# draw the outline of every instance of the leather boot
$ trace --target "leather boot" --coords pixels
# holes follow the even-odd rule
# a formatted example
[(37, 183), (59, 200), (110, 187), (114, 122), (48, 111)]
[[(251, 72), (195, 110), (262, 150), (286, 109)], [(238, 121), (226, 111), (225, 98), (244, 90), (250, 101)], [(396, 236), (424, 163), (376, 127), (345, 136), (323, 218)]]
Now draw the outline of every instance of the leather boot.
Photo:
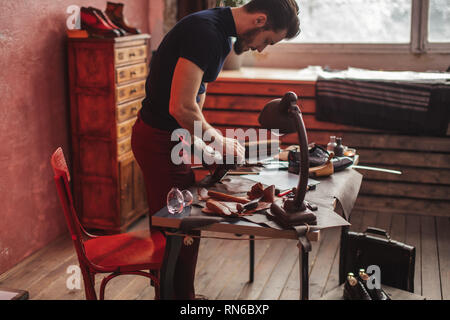
[(113, 23), (122, 29), (131, 34), (140, 34), (141, 32), (139, 29), (131, 27), (129, 25), (123, 14), (123, 9), (124, 5), (123, 3), (119, 3), (107, 2), (107, 7), (105, 11), (105, 13)]
[(81, 7), (80, 12), (81, 24), (81, 28), (89, 33), (89, 35), (93, 37), (106, 38), (111, 38), (118, 37), (121, 35), (118, 30), (114, 29), (101, 19), (96, 12), (88, 8)]
[(367, 285), (367, 280), (369, 280), (369, 276), (365, 271), (364, 269), (360, 269), (358, 277), (360, 282), (363, 283), (363, 284), (366, 289), (372, 300), (391, 300), (390, 298), (382, 288), (378, 289), (374, 288), (373, 289), (369, 289)]
[(347, 279), (344, 285), (344, 299), (347, 300), (372, 300), (370, 295), (369, 295), (362, 282), (357, 280), (359, 279), (355, 277), (353, 273), (348, 273)]
[(92, 7), (87, 8), (93, 11), (108, 25), (114, 29), (118, 30), (122, 37), (123, 36), (129, 34), (124, 30), (119, 27), (112, 22), (107, 15), (106, 15), (99, 9)]

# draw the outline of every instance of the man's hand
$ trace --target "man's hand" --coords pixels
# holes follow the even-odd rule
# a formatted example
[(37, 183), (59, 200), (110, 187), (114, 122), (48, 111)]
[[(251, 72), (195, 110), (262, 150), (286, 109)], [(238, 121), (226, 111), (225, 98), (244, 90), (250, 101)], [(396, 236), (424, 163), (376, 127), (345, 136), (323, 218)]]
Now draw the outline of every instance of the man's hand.
[(245, 160), (245, 150), (244, 146), (241, 145), (238, 140), (221, 136), (219, 136), (215, 139), (219, 139), (218, 143), (220, 143), (222, 147), (222, 150), (216, 150), (220, 152), (221, 152), (222, 155), (224, 159), (224, 164), (226, 161), (227, 155), (233, 155), (234, 161), (234, 163), (242, 164)]
[(199, 138), (194, 136), (194, 149), (200, 151), (205, 163), (209, 164), (218, 163), (226, 163), (227, 155), (231, 155), (233, 159), (233, 163), (243, 163), (245, 159), (245, 149), (237, 140), (229, 138), (224, 137), (218, 134), (214, 138), (214, 143), (211, 144), (212, 146), (207, 145), (203, 140)]

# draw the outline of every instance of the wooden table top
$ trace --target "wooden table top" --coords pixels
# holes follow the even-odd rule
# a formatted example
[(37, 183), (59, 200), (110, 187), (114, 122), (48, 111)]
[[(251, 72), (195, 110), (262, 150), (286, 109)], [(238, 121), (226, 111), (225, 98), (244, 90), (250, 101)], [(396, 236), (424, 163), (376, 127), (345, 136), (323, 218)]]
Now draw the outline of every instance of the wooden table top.
[[(298, 235), (294, 229), (286, 230), (279, 230), (263, 226), (237, 218), (228, 218), (225, 222), (215, 223), (195, 229), (200, 230), (234, 234), (252, 235), (257, 236), (271, 238), (294, 239), (298, 239)], [(152, 226), (179, 229), (182, 218), (186, 217), (190, 215), (190, 209), (186, 208), (182, 214), (172, 215), (165, 208), (153, 216), (152, 217)], [(307, 237), (310, 241), (318, 241), (320, 234), (319, 230), (308, 232)]]
[[(361, 176), (352, 169), (346, 169), (351, 171), (335, 173), (332, 178), (323, 179), (314, 192), (307, 192), (307, 200), (318, 205), (319, 210), (315, 212), (318, 218), (318, 222), (317, 226), (311, 226), (311, 231), (308, 232), (307, 237), (310, 241), (318, 241), (320, 233), (320, 229), (350, 225), (347, 221), (335, 212), (334, 212), (337, 194), (340, 193), (340, 189), (356, 189), (351, 191), (355, 199), (359, 189), (352, 188), (348, 185), (350, 184)], [(268, 220), (263, 216), (259, 222), (259, 217), (248, 217), (254, 222), (239, 218), (226, 218), (224, 222), (210, 224), (194, 229), (234, 234), (241, 234), (272, 238), (294, 239), (298, 239), (298, 233), (293, 229), (279, 229), (258, 224)], [(201, 208), (193, 206), (185, 209), (181, 214), (173, 215), (168, 212), (167, 207), (162, 208), (161, 210), (152, 216), (152, 225), (167, 228), (179, 229), (182, 219), (188, 216), (208, 216), (201, 212)], [(279, 171), (280, 175), (288, 174), (287, 171)], [(192, 190), (194, 197), (197, 193), (196, 190)], [(240, 179), (233, 176), (232, 179)]]

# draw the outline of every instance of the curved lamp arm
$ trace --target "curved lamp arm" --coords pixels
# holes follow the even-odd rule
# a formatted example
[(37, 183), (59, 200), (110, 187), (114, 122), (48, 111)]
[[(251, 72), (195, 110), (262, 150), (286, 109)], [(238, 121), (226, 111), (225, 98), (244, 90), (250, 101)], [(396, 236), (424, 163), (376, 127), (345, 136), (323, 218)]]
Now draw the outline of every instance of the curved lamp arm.
[(296, 193), (295, 198), (286, 200), (284, 204), (284, 210), (289, 213), (304, 211), (306, 208), (304, 200), (307, 189), (309, 172), (309, 155), (307, 137), (306, 131), (301, 112), (297, 104), (297, 95), (293, 92), (287, 92), (282, 99), (276, 99), (269, 102), (262, 110), (258, 119), (261, 126), (267, 129), (278, 129), (282, 133), (292, 133), (297, 132), (299, 141), (300, 151), (300, 167), (299, 180)]
[(309, 156), (307, 135), (301, 111), (297, 104), (297, 95), (292, 92), (287, 92), (283, 98), (289, 100), (289, 115), (294, 123), (298, 135), (300, 150), (300, 169), (299, 180), (294, 200), (286, 200), (284, 204), (284, 209), (288, 212), (293, 212), (304, 211), (306, 208), (304, 201), (307, 190), (309, 171)]

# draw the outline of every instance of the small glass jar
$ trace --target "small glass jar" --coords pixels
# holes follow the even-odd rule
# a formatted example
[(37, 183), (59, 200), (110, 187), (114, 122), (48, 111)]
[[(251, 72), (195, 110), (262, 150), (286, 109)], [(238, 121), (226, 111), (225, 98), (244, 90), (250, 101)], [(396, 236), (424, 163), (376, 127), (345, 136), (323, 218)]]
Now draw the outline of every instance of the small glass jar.
[(184, 197), (181, 191), (177, 188), (172, 188), (169, 192), (167, 196), (167, 206), (169, 213), (174, 215), (179, 214), (183, 211), (184, 207)]
[(337, 144), (335, 148), (334, 149), (335, 156), (340, 157), (344, 155), (344, 146), (342, 144), (342, 139), (343, 138), (339, 137), (335, 139)]
[(336, 143), (336, 137), (334, 136), (330, 136), (330, 140), (328, 144), (327, 145), (327, 151), (330, 152), (334, 152), (334, 150), (337, 144)]

